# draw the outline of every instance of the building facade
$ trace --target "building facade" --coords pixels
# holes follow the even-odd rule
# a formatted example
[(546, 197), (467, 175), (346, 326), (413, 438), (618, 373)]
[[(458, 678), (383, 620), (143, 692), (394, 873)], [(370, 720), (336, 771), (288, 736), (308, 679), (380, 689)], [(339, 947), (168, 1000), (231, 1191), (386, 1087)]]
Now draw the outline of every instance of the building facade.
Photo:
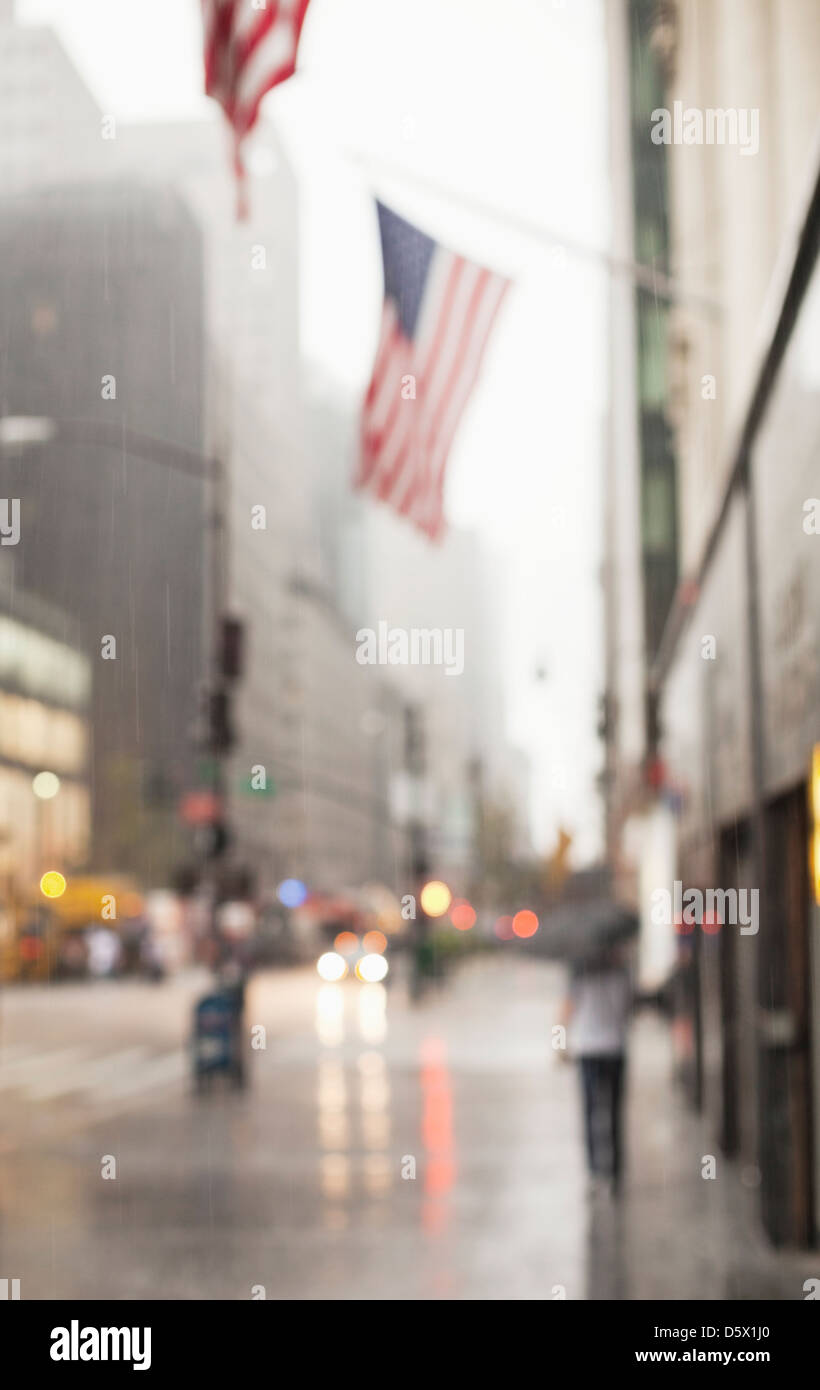
[[(810, 0), (703, 3), (699, 0), (648, 6), (631, 0), (609, 6), (622, 33), (642, 32), (653, 74), (620, 64), (621, 100), (629, 80), (652, 85), (652, 104), (632, 126), (632, 143), (663, 151), (667, 168), (668, 290), (657, 360), (665, 365), (661, 405), (674, 444), (678, 583), (658, 641), (644, 628), (644, 677), (649, 703), (644, 729), (654, 803), (666, 818), (665, 849), (643, 881), (645, 895), (677, 881), (684, 889), (718, 893), (719, 910), (683, 913), (673, 922), (680, 1063), (693, 1102), (704, 1111), (737, 1179), (759, 1192), (763, 1228), (777, 1244), (811, 1244), (820, 1226), (817, 861), (810, 857), (817, 809), (816, 748), (820, 738), (817, 610), (820, 576), (816, 529), (818, 385), (818, 119), (820, 115), (820, 13)], [(623, 604), (616, 601), (610, 644), (624, 632)], [(635, 238), (635, 258), (643, 264), (646, 250)], [(623, 188), (623, 163), (613, 174)]]
[(612, 218), (609, 311), (609, 429), (606, 453), (603, 561), (606, 681), (600, 729), (603, 738), (607, 857), (617, 898), (638, 911), (641, 923), (638, 969), (641, 987), (649, 992), (665, 987), (675, 963), (675, 943), (673, 929), (653, 924), (649, 910), (651, 882), (665, 880), (674, 856), (674, 823), (669, 804), (657, 793), (658, 735), (657, 705), (648, 675), (659, 646), (678, 577), (678, 482), (674, 444), (668, 416), (669, 360), (667, 337), (671, 301), (667, 151), (646, 138), (653, 111), (664, 91), (664, 67), (655, 40), (659, 11), (645, 0), (608, 0), (605, 10), (609, 59), (609, 109)]
[[(78, 628), (66, 612), (13, 586), (8, 551), (0, 551), (0, 978), (12, 976), (17, 970), (16, 932), (37, 906), (39, 877), (50, 868), (69, 874), (87, 865), (91, 839), (89, 772), (89, 706), (91, 694), (91, 669)], [(38, 795), (35, 780), (41, 772), (54, 774), (44, 796)]]
[[(190, 732), (201, 674), (204, 517), (202, 479), (165, 461), (165, 445), (178, 445), (197, 458), (202, 446), (202, 367), (201, 266), (196, 228), (179, 199), (131, 184), (89, 184), (18, 193), (0, 203), (0, 315), (3, 325), (0, 355), (0, 414), (7, 420), (26, 416), (44, 422), (45, 437), (38, 443), (7, 444), (2, 457), (3, 494), (20, 499), (20, 541), (10, 552), (14, 587), (67, 608), (80, 627), (82, 647), (92, 668), (90, 769), (94, 867), (132, 871), (161, 883), (185, 850), (175, 809), (191, 778)], [(124, 431), (134, 431), (156, 443), (138, 451), (125, 443)]]

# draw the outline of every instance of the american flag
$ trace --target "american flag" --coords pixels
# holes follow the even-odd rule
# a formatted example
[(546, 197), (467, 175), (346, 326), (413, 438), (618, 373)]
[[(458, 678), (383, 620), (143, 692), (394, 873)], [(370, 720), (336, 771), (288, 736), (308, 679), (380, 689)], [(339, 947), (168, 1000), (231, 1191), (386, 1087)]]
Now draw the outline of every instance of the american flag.
[(456, 429), (474, 384), (495, 316), (510, 282), (446, 249), (386, 206), (377, 202), (384, 271), (384, 306), (375, 365), (362, 410), (360, 456), (354, 485), (388, 503), (432, 539), (439, 539), (444, 531), (443, 499), (445, 468)]
[(291, 76), (295, 69), (298, 44), (309, 0), (262, 0), (262, 5), (254, 5), (252, 0), (202, 0), (204, 42), (205, 92), (220, 103), (233, 129), (236, 171), (240, 190), (240, 214), (245, 213), (244, 172), (241, 156), (241, 143), (256, 122), (261, 101), (268, 91)]

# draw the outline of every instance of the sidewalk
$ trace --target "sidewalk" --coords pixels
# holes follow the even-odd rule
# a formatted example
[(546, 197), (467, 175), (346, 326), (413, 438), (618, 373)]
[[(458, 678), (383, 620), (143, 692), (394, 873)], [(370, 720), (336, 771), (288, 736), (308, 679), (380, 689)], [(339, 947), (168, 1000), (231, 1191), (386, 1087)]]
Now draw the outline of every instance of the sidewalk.
[[(621, 1203), (595, 1202), (589, 1210), (587, 1236), (587, 1296), (594, 1299), (693, 1299), (803, 1300), (803, 1280), (820, 1276), (820, 1252), (775, 1251), (766, 1241), (758, 1218), (758, 1192), (742, 1186), (738, 1165), (724, 1158), (704, 1121), (693, 1112), (672, 1080), (672, 1044), (667, 1026), (656, 1014), (643, 1013), (632, 1031), (628, 1100), (628, 1175)], [(702, 1178), (702, 1156), (709, 1154), (716, 1158), (716, 1178)]]

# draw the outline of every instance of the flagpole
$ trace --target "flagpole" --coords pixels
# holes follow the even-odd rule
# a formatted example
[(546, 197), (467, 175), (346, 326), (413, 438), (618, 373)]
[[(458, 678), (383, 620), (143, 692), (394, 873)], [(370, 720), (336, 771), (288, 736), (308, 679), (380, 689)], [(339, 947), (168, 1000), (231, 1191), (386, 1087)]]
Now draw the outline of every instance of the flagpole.
[(345, 149), (344, 156), (361, 169), (399, 180), (434, 195), (546, 247), (559, 247), (578, 258), (606, 268), (611, 275), (628, 277), (637, 286), (670, 303), (691, 303), (710, 315), (719, 316), (722, 312), (722, 303), (710, 295), (684, 289), (679, 282), (664, 272), (631, 259), (617, 256), (606, 250), (562, 235), (538, 222), (521, 214), (505, 212), (475, 196), (449, 187), (428, 176), (381, 157)]

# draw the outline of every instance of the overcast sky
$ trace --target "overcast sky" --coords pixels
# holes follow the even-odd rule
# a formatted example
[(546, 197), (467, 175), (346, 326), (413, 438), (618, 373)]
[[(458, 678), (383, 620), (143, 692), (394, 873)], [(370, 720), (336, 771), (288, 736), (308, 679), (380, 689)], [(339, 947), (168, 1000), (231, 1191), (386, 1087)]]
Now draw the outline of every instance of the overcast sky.
[[(372, 188), (434, 236), (516, 279), (451, 458), (447, 505), (451, 521), (478, 528), (505, 562), (508, 620), (499, 661), (507, 689), (511, 738), (528, 752), (534, 765), (533, 824), (538, 847), (547, 847), (561, 823), (574, 833), (578, 863), (600, 853), (600, 813), (593, 788), (601, 753), (595, 733), (597, 695), (602, 686), (600, 587), (602, 453), (606, 402), (606, 279), (593, 264), (572, 254), (572, 242), (603, 248), (607, 238), (606, 70), (601, 0), (312, 0), (301, 44), (299, 74), (266, 99), (266, 111), (278, 122), (300, 176), (303, 210), (303, 342), (306, 354), (357, 394), (369, 373), (372, 337), (351, 332), (363, 294), (374, 294), (372, 246), (360, 233)], [(103, 109), (123, 120), (216, 119), (216, 109), (202, 94), (199, 0), (17, 0), (20, 20), (54, 25)], [(545, 230), (541, 240), (523, 235), (509, 219), (530, 220)], [(441, 186), (440, 194), (418, 186), (412, 173)], [(498, 213), (494, 219), (468, 205), (474, 199)], [(340, 283), (340, 257), (348, 271)]]

